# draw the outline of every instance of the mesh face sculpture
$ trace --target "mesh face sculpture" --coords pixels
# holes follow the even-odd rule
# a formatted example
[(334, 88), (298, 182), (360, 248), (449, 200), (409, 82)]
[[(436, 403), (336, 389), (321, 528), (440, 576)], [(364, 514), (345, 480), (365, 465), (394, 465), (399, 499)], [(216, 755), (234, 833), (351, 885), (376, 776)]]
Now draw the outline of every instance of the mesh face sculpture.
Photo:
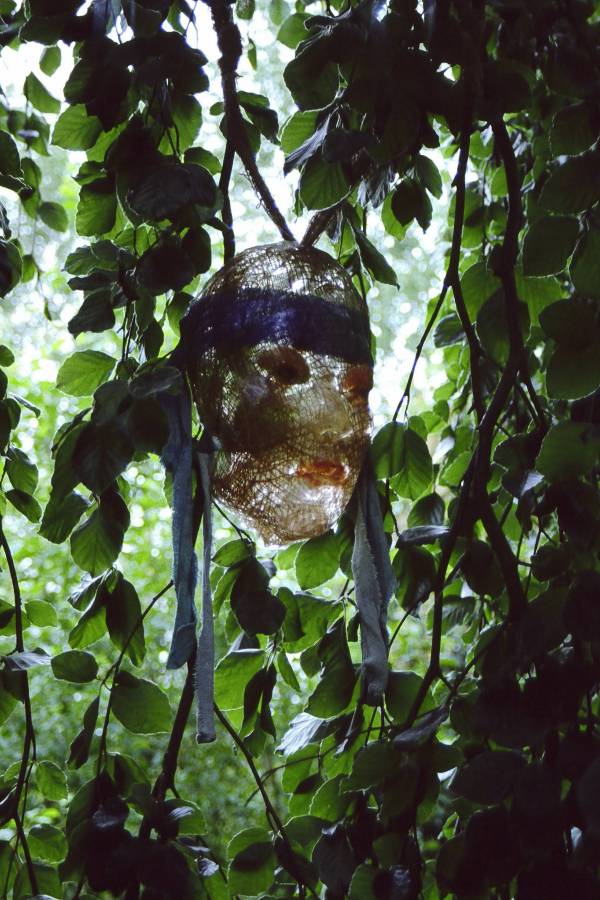
[(323, 252), (288, 242), (253, 248), (239, 254), (213, 277), (181, 323), (183, 349), (194, 398), (201, 420), (218, 446), (213, 483), (214, 495), (257, 531), (267, 543), (281, 544), (321, 534), (335, 522), (350, 499), (367, 449), (370, 423), (368, 394), (373, 382), (367, 309), (344, 269)]

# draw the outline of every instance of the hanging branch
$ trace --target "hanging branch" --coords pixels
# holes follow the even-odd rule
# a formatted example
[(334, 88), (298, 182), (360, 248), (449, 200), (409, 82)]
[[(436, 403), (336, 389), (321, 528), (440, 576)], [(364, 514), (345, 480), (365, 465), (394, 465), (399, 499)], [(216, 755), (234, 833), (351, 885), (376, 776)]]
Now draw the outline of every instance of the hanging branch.
[[(174, 789), (174, 782), (177, 769), (178, 757), (185, 729), (190, 713), (194, 697), (195, 654), (187, 663), (188, 669), (175, 718), (165, 753), (163, 757), (162, 767), (153, 787), (152, 795), (159, 803), (165, 799), (167, 791)], [(152, 828), (150, 821), (145, 815), (139, 829), (139, 837), (145, 839), (149, 838)]]
[(236, 72), (242, 49), (240, 32), (234, 21), (230, 4), (221, 0), (213, 0), (209, 4), (221, 56), (219, 62), (228, 133), (228, 140), (231, 140), (245, 168), (254, 189), (260, 198), (266, 211), (278, 229), (283, 239), (289, 241), (295, 240), (266, 183), (258, 168), (255, 157), (250, 146), (237, 95), (236, 82)]
[[(23, 850), (31, 888), (34, 894), (38, 893), (37, 879), (30, 853), (19, 810), (20, 801), (27, 784), (30, 770), (29, 766), (30, 756), (35, 760), (36, 750), (35, 731), (33, 721), (28, 676), (27, 670), (20, 673), (23, 686), (23, 698), (25, 713), (25, 732), (23, 749), (13, 802), (14, 806), (13, 817), (17, 831), (17, 836)], [(18, 653), (24, 652), (24, 642), (22, 600), (18, 576), (13, 556), (0, 519), (0, 545), (5, 555), (13, 592), (15, 604), (15, 648)]]
[(232, 171), (235, 150), (232, 140), (228, 138), (226, 144), (219, 184), (219, 189), (223, 196), (222, 218), (225, 229), (223, 233), (224, 255), (224, 263), (228, 262), (235, 256), (235, 236), (233, 228), (233, 219), (229, 191), (229, 187)]
[[(287, 853), (293, 858), (294, 852), (282, 821), (273, 804), (268, 794), (261, 776), (255, 764), (254, 760), (243, 739), (229, 721), (225, 715), (215, 703), (215, 714), (217, 718), (242, 753), (254, 778), (265, 807), (265, 811), (271, 828), (281, 839), (286, 848)], [(297, 874), (290, 873), (298, 882), (302, 891), (308, 890), (312, 896), (319, 897), (310, 885), (299, 880)]]

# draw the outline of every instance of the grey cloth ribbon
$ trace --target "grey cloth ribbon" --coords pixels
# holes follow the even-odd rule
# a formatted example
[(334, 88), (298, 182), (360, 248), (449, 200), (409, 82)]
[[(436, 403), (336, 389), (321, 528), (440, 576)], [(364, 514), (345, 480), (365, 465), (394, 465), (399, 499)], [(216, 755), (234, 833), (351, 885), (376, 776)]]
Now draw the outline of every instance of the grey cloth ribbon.
[(198, 574), (198, 566), (194, 546), (194, 509), (192, 489), (192, 460), (191, 401), (188, 387), (186, 383), (177, 394), (163, 394), (160, 399), (169, 423), (169, 438), (162, 452), (162, 463), (172, 476), (172, 510), (173, 578), (177, 601), (175, 621), (167, 668), (174, 669), (181, 667), (196, 653), (195, 672), (195, 685), (197, 708), (197, 739), (201, 744), (215, 740), (213, 709), (214, 673), (214, 649), (210, 567), (212, 552), (211, 491), (212, 456), (212, 441), (206, 440), (198, 455), (203, 502), (202, 624), (200, 634), (196, 639), (197, 617), (195, 602), (195, 592)]
[(201, 450), (198, 454), (203, 501), (203, 560), (202, 583), (202, 622), (197, 644), (196, 669), (197, 737), (198, 743), (209, 743), (216, 739), (214, 720), (214, 635), (211, 588), (210, 581), (210, 567), (212, 552), (211, 481), (213, 461), (213, 451), (205, 452)]
[(387, 605), (395, 587), (395, 577), (391, 566), (388, 546), (385, 534), (375, 479), (369, 460), (363, 466), (355, 489), (356, 507), (355, 536), (351, 563), (360, 622), (362, 661), (363, 699), (367, 704), (375, 706), (381, 704), (388, 679)]
[(194, 549), (192, 479), (191, 397), (186, 383), (177, 394), (161, 394), (160, 401), (167, 416), (169, 427), (169, 438), (162, 452), (162, 463), (172, 476), (172, 509), (173, 577), (177, 601), (176, 615), (171, 646), (167, 662), (167, 669), (175, 669), (183, 666), (193, 654), (196, 644), (196, 612), (194, 598), (197, 579), (197, 561)]

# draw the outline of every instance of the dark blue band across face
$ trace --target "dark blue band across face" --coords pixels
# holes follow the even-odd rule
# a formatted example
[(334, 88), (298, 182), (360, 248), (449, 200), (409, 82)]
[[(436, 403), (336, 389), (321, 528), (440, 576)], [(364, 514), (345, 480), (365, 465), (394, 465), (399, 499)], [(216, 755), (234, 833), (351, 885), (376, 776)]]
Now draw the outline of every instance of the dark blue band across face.
[(373, 364), (370, 348), (370, 334), (367, 314), (314, 295), (252, 288), (239, 289), (235, 294), (217, 293), (201, 297), (192, 304), (180, 323), (181, 339), (177, 354), (186, 368), (192, 366), (199, 356), (211, 349), (223, 352), (256, 345), (265, 342), (290, 346), (300, 350), (331, 357), (353, 364)]

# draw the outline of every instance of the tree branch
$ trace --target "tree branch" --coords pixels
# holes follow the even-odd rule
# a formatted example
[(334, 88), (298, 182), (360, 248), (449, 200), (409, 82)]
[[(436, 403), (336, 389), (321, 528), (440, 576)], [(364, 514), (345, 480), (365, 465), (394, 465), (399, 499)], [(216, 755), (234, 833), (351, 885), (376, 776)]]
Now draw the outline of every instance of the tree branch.
[[(15, 790), (13, 818), (15, 822), (18, 839), (23, 849), (31, 887), (34, 894), (38, 893), (37, 879), (19, 812), (19, 804), (29, 776), (28, 772), (30, 752), (35, 760), (36, 753), (35, 736), (27, 671), (22, 671), (20, 675), (23, 686), (23, 696), (25, 715), (25, 732), (22, 756)], [(16, 652), (24, 652), (24, 640), (22, 606), (22, 599), (17, 571), (11, 549), (5, 534), (0, 517), (0, 545), (5, 555), (13, 592), (15, 604), (15, 642)]]
[(225, 226), (225, 231), (223, 232), (224, 254), (224, 263), (229, 262), (235, 254), (235, 236), (233, 228), (233, 220), (229, 192), (229, 186), (235, 152), (235, 149), (232, 141), (228, 138), (226, 145), (222, 168), (219, 183), (219, 188), (223, 195), (222, 219)]
[(213, 0), (209, 4), (221, 57), (219, 63), (228, 134), (228, 140), (231, 140), (245, 168), (249, 178), (267, 213), (280, 232), (282, 238), (287, 241), (295, 241), (294, 237), (259, 170), (249, 142), (237, 95), (236, 82), (236, 71), (242, 48), (240, 32), (234, 21), (230, 4), (221, 0)]

